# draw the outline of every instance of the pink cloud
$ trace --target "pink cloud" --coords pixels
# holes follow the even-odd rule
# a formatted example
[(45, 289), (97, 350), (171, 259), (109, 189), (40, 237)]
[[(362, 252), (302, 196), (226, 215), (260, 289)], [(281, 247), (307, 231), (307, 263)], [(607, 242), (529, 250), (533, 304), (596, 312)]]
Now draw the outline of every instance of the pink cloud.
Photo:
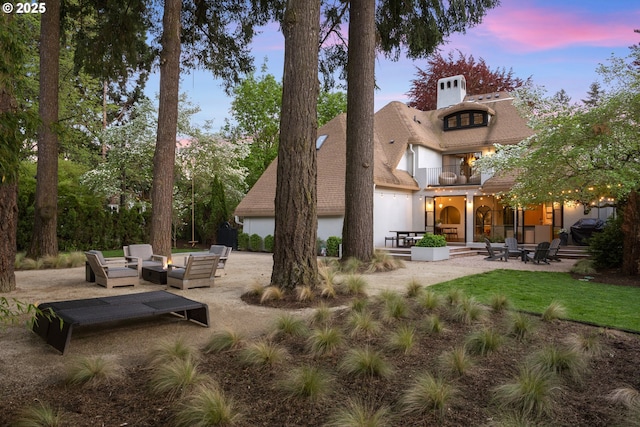
[(556, 7), (548, 8), (519, 5), (509, 5), (489, 12), (479, 28), (480, 32), (489, 37), (495, 38), (505, 49), (521, 51), (535, 51), (580, 46), (617, 47), (638, 43), (640, 36), (632, 31), (640, 26), (640, 8), (623, 12), (619, 9), (613, 12), (606, 10), (606, 4), (601, 12), (593, 10), (589, 11), (577, 9), (569, 10)]

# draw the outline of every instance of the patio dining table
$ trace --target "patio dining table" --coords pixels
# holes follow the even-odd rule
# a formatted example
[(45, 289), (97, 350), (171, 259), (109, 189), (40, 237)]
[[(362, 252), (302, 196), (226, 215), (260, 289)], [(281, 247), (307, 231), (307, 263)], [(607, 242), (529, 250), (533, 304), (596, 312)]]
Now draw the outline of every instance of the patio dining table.
[(426, 232), (425, 230), (392, 230), (391, 233), (396, 233), (396, 238), (399, 246), (401, 246), (401, 241), (403, 242), (403, 246), (412, 246), (416, 241), (421, 239)]

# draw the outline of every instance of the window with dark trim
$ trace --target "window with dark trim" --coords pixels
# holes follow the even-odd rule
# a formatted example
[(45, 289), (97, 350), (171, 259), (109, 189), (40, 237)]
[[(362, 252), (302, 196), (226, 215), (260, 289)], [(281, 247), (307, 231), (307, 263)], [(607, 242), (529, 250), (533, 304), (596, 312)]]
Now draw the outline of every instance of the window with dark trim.
[(485, 126), (488, 126), (488, 113), (484, 111), (460, 111), (444, 117), (444, 130), (451, 130)]

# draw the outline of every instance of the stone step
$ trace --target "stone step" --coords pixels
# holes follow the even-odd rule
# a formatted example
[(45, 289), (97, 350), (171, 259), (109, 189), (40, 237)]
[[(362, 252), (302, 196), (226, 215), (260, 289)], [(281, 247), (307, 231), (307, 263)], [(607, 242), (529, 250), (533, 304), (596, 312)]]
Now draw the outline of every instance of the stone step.
[[(484, 247), (471, 247), (454, 245), (449, 245), (451, 258), (456, 258), (480, 255), (489, 255)], [(566, 246), (560, 248), (558, 254), (561, 259), (583, 259), (589, 257), (588, 251), (586, 246)], [(411, 255), (410, 248), (400, 247), (382, 247), (377, 249), (388, 253), (392, 256), (405, 260), (411, 260)], [(533, 249), (535, 245), (531, 245)]]

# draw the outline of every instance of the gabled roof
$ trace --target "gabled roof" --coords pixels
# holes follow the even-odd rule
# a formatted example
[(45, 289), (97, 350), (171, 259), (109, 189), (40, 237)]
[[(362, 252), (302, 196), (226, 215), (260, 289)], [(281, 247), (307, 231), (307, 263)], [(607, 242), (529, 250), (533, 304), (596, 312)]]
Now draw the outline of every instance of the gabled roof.
[[(327, 123), (318, 130), (318, 136), (327, 135), (326, 139), (317, 153), (318, 171), (317, 175), (318, 183), (317, 205), (318, 215), (323, 216), (338, 216), (344, 214), (344, 188), (346, 153), (346, 114), (341, 114)], [(235, 215), (241, 216), (264, 217), (270, 217), (274, 215), (274, 204), (277, 179), (277, 157), (269, 166), (236, 208)]]
[[(422, 146), (441, 153), (473, 151), (496, 144), (514, 144), (533, 134), (512, 104), (512, 98), (506, 93), (493, 94), (470, 96), (463, 102), (454, 106), (425, 112), (407, 106), (400, 102), (391, 102), (377, 112), (374, 117), (374, 184), (381, 187), (419, 191), (419, 185), (407, 171), (397, 168), (410, 145)], [(318, 152), (318, 216), (340, 216), (344, 214), (344, 199), (346, 156), (346, 114), (341, 114), (317, 130), (319, 135), (328, 135)], [(269, 167), (237, 207), (234, 213), (239, 216), (270, 217), (274, 215), (277, 163), (277, 158)], [(488, 126), (444, 131), (442, 119), (448, 115), (466, 110), (480, 110), (488, 112), (491, 118)]]

